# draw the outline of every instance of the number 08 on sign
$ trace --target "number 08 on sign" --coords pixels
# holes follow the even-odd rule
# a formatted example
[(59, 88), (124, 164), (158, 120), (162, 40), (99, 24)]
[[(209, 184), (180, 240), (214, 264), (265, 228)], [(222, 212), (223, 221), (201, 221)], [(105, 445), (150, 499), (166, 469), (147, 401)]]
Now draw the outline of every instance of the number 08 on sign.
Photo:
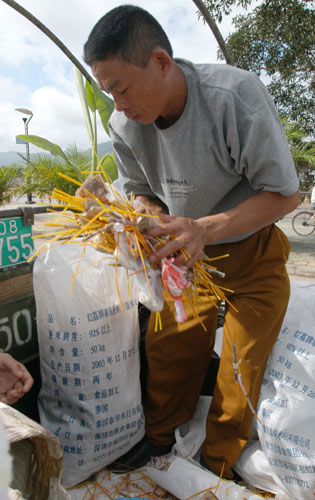
[(0, 268), (11, 266), (24, 262), (29, 258), (33, 250), (32, 230), (31, 226), (24, 226), (22, 217), (16, 217), (14, 218), (0, 219)]

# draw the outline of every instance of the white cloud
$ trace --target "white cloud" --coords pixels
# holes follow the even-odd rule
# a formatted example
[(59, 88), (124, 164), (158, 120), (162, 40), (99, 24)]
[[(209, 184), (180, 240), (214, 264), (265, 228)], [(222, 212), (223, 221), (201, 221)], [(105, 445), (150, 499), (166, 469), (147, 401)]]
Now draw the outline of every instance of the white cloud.
[[(66, 95), (51, 87), (44, 87), (32, 93), (31, 100), (31, 106), (34, 116), (32, 124), (32, 129), (28, 132), (36, 135), (40, 135), (64, 148), (72, 144), (76, 143), (78, 147), (85, 148), (90, 147), (88, 136), (85, 127), (83, 113), (75, 88), (72, 96)], [(108, 138), (100, 125), (99, 130), (99, 138), (101, 142), (108, 140)], [(50, 124), (54, 124), (53, 128)]]
[(0, 103), (4, 103), (9, 101), (13, 101), (21, 95), (27, 91), (27, 87), (22, 83), (24, 82), (14, 80), (11, 78), (0, 74)]
[[(4, 145), (2, 151), (6, 152), (9, 151), (19, 150), (15, 143), (15, 136), (19, 133), (24, 133), (24, 127), (23, 123), (21, 119), (22, 115), (14, 111), (11, 103), (7, 102), (8, 103), (0, 103), (0, 118), (1, 122), (0, 127), (0, 145)], [(20, 117), (19, 119), (18, 114)]]

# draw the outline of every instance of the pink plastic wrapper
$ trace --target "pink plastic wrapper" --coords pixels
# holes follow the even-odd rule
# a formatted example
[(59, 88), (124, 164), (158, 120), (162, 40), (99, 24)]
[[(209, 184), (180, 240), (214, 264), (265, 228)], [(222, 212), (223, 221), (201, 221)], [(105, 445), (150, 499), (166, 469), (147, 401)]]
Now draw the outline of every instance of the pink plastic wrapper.
[(163, 258), (161, 262), (162, 264), (162, 271), (161, 275), (162, 281), (165, 287), (168, 291), (174, 300), (176, 315), (176, 321), (181, 322), (181, 323), (186, 321), (187, 317), (185, 309), (182, 298), (182, 290), (190, 286), (191, 282), (187, 280), (186, 276), (187, 272), (187, 266), (181, 266), (179, 267), (173, 264), (175, 258)]

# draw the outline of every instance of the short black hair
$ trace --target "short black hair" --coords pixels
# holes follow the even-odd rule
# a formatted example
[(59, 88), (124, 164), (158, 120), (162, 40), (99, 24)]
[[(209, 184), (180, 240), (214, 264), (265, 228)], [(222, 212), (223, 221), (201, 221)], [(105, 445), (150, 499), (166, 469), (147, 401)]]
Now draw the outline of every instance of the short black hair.
[(92, 30), (84, 47), (84, 61), (91, 66), (94, 61), (105, 60), (110, 57), (118, 57), (127, 62), (143, 68), (147, 65), (154, 50), (157, 46), (162, 48), (173, 58), (173, 51), (169, 40), (164, 30), (155, 18), (147, 11), (139, 7), (132, 5), (122, 5), (113, 9), (103, 16), (97, 23)]

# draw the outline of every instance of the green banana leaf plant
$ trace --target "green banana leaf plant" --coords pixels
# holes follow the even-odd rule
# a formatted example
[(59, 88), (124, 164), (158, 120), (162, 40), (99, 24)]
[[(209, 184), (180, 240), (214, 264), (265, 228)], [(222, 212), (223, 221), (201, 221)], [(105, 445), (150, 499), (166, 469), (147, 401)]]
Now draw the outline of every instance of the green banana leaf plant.
[[(114, 108), (112, 100), (100, 91), (95, 81), (92, 78), (90, 83), (86, 80), (84, 85), (84, 80), (80, 71), (74, 66), (74, 71), (76, 79), (77, 87), (84, 116), (85, 123), (91, 146), (92, 153), (91, 162), (88, 170), (93, 172), (104, 169), (112, 180), (117, 179), (117, 169), (113, 154), (104, 156), (99, 158), (97, 152), (97, 132), (96, 113), (98, 112), (105, 131), (109, 134), (108, 123), (111, 114)], [(19, 138), (49, 152), (53, 156), (61, 158), (64, 163), (70, 168), (75, 179), (81, 182), (84, 181), (85, 176), (75, 160), (75, 158), (66, 151), (63, 151), (61, 147), (42, 137), (34, 135), (26, 135), (20, 134)], [(33, 182), (29, 182), (29, 190)], [(33, 159), (31, 163), (34, 165)]]
[(114, 108), (113, 101), (100, 90), (96, 82), (91, 77), (91, 84), (87, 79), (84, 86), (84, 80), (82, 74), (78, 68), (74, 66), (74, 72), (76, 79), (77, 87), (82, 107), (84, 114), (85, 122), (91, 145), (92, 153), (92, 171), (95, 170), (98, 162), (97, 149), (97, 136), (96, 113), (98, 111), (102, 124), (108, 135), (109, 135), (108, 122), (111, 114)]

